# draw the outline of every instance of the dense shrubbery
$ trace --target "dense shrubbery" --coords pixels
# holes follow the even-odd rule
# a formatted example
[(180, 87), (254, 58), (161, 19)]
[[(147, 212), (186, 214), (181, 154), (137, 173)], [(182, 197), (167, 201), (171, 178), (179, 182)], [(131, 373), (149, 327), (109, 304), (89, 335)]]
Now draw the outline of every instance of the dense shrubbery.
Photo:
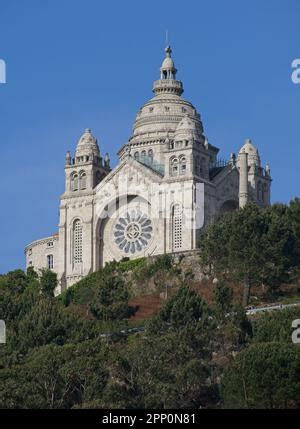
[(289, 408), (287, 407), (299, 408), (300, 404), (300, 348), (290, 343), (271, 342), (254, 344), (240, 353), (229, 367), (225, 371), (224, 377), (222, 382), (223, 386), (223, 394), (225, 398), (225, 406), (232, 408)]

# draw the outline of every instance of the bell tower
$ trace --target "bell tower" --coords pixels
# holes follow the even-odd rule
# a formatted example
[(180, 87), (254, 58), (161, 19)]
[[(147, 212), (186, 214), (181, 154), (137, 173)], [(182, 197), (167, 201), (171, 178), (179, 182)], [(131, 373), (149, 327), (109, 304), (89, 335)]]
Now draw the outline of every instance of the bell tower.
[(97, 140), (92, 134), (91, 129), (86, 129), (80, 139), (79, 139), (75, 153), (75, 157), (72, 159), (70, 152), (68, 151), (66, 155), (65, 167), (66, 181), (65, 193), (71, 193), (83, 191), (92, 191), (108, 173), (110, 170), (110, 162), (108, 153), (105, 155), (104, 162), (101, 156)]

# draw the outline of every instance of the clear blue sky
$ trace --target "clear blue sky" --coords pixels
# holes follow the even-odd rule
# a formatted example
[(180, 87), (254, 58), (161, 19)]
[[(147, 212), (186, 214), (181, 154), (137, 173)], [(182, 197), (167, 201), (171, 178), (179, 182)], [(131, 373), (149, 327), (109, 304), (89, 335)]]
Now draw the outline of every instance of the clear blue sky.
[(2, 243), (0, 247), (0, 272), (24, 266), (23, 247), (30, 241), (51, 234), (57, 230), (59, 198), (64, 189), (64, 162), (66, 149), (74, 151), (77, 140), (85, 128), (90, 127), (99, 140), (102, 153), (109, 151), (114, 165), (116, 161), (116, 151), (129, 137), (137, 109), (151, 97), (151, 84), (158, 76), (158, 70), (163, 57), (165, 30), (168, 27), (179, 79), (183, 80), (185, 89), (184, 97), (193, 102), (201, 114), (206, 134), (211, 143), (221, 148), (221, 157), (228, 157), (231, 151), (238, 151), (245, 138), (250, 137), (258, 148), (264, 161), (269, 161), (273, 178), (273, 200), (286, 202), (300, 193), (299, 188), (299, 116), (300, 86), (291, 82), (291, 61), (300, 57), (299, 29), (300, 15), (300, 0), (206, 0), (165, 1), (35, 0), (0, 0), (0, 57), (7, 63), (7, 85), (0, 85), (1, 209), (0, 235)]

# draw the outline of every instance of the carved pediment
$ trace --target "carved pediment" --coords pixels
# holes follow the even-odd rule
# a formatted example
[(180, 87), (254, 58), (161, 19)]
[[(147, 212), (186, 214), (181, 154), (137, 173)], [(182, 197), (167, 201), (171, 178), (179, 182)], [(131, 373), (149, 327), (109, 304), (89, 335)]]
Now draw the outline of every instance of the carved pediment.
[(107, 183), (111, 183), (114, 186), (115, 190), (119, 190), (120, 184), (124, 184), (124, 181), (128, 183), (143, 184), (159, 183), (162, 178), (160, 174), (155, 172), (148, 167), (135, 160), (131, 157), (128, 157), (125, 159), (111, 171), (97, 187), (96, 192), (104, 187)]

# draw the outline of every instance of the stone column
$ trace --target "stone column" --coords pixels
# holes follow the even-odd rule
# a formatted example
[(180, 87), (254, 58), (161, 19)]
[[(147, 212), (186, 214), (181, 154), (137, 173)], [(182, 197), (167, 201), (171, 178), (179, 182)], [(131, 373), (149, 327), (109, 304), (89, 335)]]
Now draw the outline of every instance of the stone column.
[(245, 152), (241, 152), (239, 155), (240, 176), (239, 181), (239, 207), (242, 208), (247, 204), (248, 200), (248, 154)]

